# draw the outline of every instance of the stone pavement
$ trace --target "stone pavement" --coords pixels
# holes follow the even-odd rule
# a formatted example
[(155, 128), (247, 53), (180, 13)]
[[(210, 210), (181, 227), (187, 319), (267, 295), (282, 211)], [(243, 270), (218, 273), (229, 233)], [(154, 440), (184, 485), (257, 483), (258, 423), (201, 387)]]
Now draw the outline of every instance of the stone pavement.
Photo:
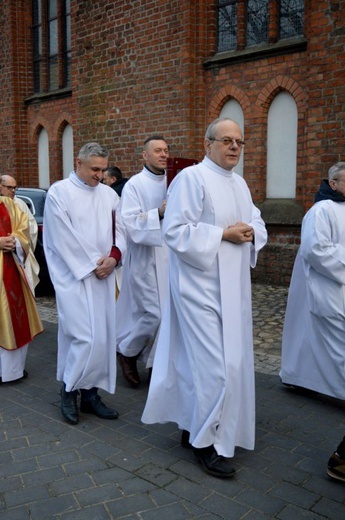
[(30, 346), (27, 363), (29, 378), (17, 383), (0, 385), (0, 520), (89, 520), (134, 519), (153, 520), (212, 519), (247, 520), (276, 519), (284, 520), (323, 519), (342, 520), (345, 516), (345, 484), (330, 481), (325, 470), (328, 458), (345, 432), (344, 402), (309, 392), (299, 393), (281, 385), (278, 374), (279, 369), (281, 333), (287, 293), (285, 288), (253, 285), (253, 302), (256, 376), (257, 430), (255, 452), (238, 449), (233, 460), (238, 472), (233, 480), (223, 480), (208, 476), (203, 472), (190, 451), (180, 447), (178, 430), (175, 425), (143, 425), (140, 420), (148, 388), (144, 368), (141, 373), (144, 384), (135, 390), (128, 387), (119, 370), (116, 395), (103, 394), (105, 402), (119, 410), (120, 418), (114, 421), (103, 421), (93, 416), (83, 414), (77, 426), (68, 425), (61, 418), (59, 407), (59, 384), (55, 380), (56, 358), (56, 314), (54, 298), (40, 298), (38, 302), (45, 330)]

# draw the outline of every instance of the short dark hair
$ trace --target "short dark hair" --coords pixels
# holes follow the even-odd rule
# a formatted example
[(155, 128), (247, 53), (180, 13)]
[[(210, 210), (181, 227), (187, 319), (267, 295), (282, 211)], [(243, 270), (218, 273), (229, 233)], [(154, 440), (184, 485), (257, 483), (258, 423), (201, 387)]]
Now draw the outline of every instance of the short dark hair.
[(146, 148), (148, 143), (152, 141), (160, 140), (166, 142), (166, 139), (161, 135), (153, 135), (149, 137), (144, 141), (144, 148)]
[(111, 178), (122, 179), (123, 177), (122, 173), (119, 167), (115, 166), (112, 166), (107, 169), (108, 176)]

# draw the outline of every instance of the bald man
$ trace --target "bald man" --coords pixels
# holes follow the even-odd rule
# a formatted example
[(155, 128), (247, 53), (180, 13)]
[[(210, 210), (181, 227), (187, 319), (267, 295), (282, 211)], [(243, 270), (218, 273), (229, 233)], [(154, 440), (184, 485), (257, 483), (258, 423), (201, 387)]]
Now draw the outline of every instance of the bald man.
[(35, 288), (39, 282), (39, 278), (38, 276), (40, 268), (35, 256), (34, 253), (36, 247), (38, 231), (37, 223), (27, 204), (21, 199), (15, 196), (17, 185), (15, 178), (9, 175), (2, 175), (0, 186), (0, 195), (11, 198), (22, 211), (27, 215), (29, 223), (30, 241), (30, 245), (28, 255), (25, 261), (24, 268), (26, 277), (33, 295), (35, 290)]
[[(30, 238), (29, 233), (28, 218), (18, 207), (10, 197), (0, 196), (0, 203), (0, 383), (13, 382), (26, 378), (28, 374), (25, 370), (25, 363), (29, 344), (35, 336), (43, 330), (34, 299), (22, 267), (22, 262), (28, 255)], [(0, 186), (2, 181), (0, 173)]]

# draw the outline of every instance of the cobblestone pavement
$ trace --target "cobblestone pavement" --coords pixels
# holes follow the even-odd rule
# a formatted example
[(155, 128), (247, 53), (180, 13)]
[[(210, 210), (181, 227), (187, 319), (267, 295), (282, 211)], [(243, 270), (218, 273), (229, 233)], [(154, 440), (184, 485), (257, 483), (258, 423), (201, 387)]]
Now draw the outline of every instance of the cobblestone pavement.
[[(252, 293), (253, 317), (254, 350), (255, 356), (255, 368), (258, 372), (270, 374), (278, 374), (280, 365), (281, 339), (284, 316), (288, 291), (287, 287), (276, 287), (267, 285), (253, 284)], [(44, 298), (38, 298), (38, 305), (42, 319), (52, 323), (57, 323), (57, 315), (55, 301), (55, 297), (46, 297)]]
[(190, 450), (180, 447), (180, 435), (175, 424), (143, 425), (140, 420), (148, 389), (147, 371), (141, 368), (142, 385), (136, 390), (129, 388), (119, 370), (115, 396), (101, 392), (105, 402), (119, 411), (120, 419), (113, 421), (103, 421), (92, 415), (82, 414), (78, 426), (71, 426), (63, 421), (60, 411), (60, 384), (55, 381), (57, 320), (54, 298), (38, 298), (38, 304), (46, 330), (30, 345), (27, 362), (28, 378), (19, 382), (0, 385), (0, 520), (188, 520), (195, 519), (262, 520), (266, 519), (291, 520), (340, 520), (345, 517), (345, 484), (330, 481), (325, 472), (327, 459), (345, 433), (345, 403), (315, 393), (293, 391), (280, 384), (279, 375), (281, 333), (287, 293), (285, 288), (253, 285), (253, 301), (256, 372), (256, 443), (254, 452), (238, 449), (233, 460), (237, 473), (233, 480), (219, 479), (204, 474)]

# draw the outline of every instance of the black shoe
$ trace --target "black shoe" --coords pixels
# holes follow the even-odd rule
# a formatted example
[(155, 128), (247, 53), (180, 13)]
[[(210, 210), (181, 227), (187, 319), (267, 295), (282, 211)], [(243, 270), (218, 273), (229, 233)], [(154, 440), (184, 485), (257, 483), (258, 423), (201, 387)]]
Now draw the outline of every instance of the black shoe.
[(137, 362), (138, 356), (129, 357), (122, 354), (119, 351), (117, 354), (117, 358), (120, 364), (125, 378), (132, 388), (137, 388), (140, 383), (140, 377), (137, 368)]
[(210, 446), (205, 448), (197, 448), (193, 447), (193, 452), (196, 457), (201, 464), (205, 472), (213, 476), (224, 478), (232, 478), (235, 474), (235, 469), (231, 465), (229, 460), (223, 456), (219, 456), (213, 446)]
[(100, 418), (105, 419), (117, 419), (119, 416), (118, 412), (106, 406), (101, 400), (100, 396), (97, 394), (88, 400), (81, 399), (80, 410), (81, 412), (93, 414)]
[(192, 448), (192, 444), (190, 442), (190, 432), (189, 432), (186, 430), (182, 430), (181, 439), (181, 446), (185, 448), (190, 449)]
[(79, 423), (79, 414), (77, 404), (77, 399), (78, 391), (76, 390), (70, 392), (66, 392), (65, 387), (66, 387), (64, 382), (61, 391), (61, 411), (63, 416), (67, 422), (74, 425)]

